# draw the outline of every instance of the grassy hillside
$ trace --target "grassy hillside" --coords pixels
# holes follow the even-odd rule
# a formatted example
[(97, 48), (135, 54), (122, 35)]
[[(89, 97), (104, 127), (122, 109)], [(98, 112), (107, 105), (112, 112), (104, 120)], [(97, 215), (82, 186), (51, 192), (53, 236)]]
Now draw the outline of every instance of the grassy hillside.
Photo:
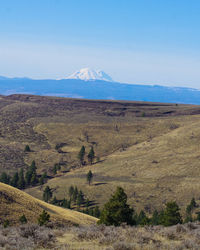
[[(101, 206), (105, 203), (118, 185), (122, 186), (128, 194), (130, 204), (139, 209), (143, 208), (150, 213), (156, 208), (162, 207), (167, 201), (176, 199), (183, 210), (193, 195), (199, 202), (200, 178), (199, 150), (200, 128), (200, 106), (136, 102), (99, 101), (20, 95), (15, 95), (0, 98), (0, 172), (6, 171), (12, 173), (21, 167), (25, 168), (35, 159), (38, 173), (47, 171), (49, 176), (48, 185), (54, 189), (54, 195), (61, 199), (68, 196), (68, 189), (70, 185), (77, 185), (91, 201)], [(100, 160), (94, 164), (81, 167), (77, 159), (77, 155), (82, 145), (85, 145), (87, 154), (92, 145)], [(41, 199), (44, 187), (36, 187), (28, 189), (27, 192), (36, 197)], [(94, 174), (93, 185), (89, 186), (86, 182), (86, 174), (91, 169)], [(61, 170), (55, 175), (51, 172), (55, 163), (60, 164)], [(25, 153), (24, 148), (27, 143), (31, 147), (31, 152)]]
[(45, 209), (50, 215), (51, 221), (55, 221), (64, 224), (73, 224), (86, 225), (95, 224), (97, 220), (93, 217), (74, 211), (54, 206), (32, 197), (24, 192), (14, 188), (0, 182), (0, 223), (1, 223), (8, 219), (12, 225), (13, 224), (19, 223), (19, 216), (25, 215), (29, 222), (37, 223), (37, 219), (39, 215)]

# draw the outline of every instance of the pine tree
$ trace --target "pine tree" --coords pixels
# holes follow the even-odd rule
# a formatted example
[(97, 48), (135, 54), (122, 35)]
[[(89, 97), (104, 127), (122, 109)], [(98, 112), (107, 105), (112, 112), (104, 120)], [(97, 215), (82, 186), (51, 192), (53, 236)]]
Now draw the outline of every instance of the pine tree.
[(74, 191), (74, 187), (72, 186), (69, 187), (69, 192), (68, 190), (70, 199), (71, 201), (73, 196)]
[(144, 211), (142, 210), (141, 210), (138, 216), (137, 220), (137, 224), (144, 226), (144, 225), (148, 225), (149, 224), (149, 220)]
[(85, 149), (85, 148), (86, 147), (82, 146), (79, 152), (77, 157), (78, 157), (79, 160), (81, 165), (85, 164), (84, 163)]
[(39, 179), (39, 184), (42, 185), (44, 184), (44, 179), (42, 175)]
[(153, 215), (151, 219), (151, 224), (154, 225), (159, 225), (159, 214), (157, 210), (154, 210)]
[(93, 174), (91, 170), (87, 173), (87, 181), (90, 186), (91, 183), (93, 178)]
[(100, 210), (98, 206), (97, 205), (94, 209), (94, 217), (99, 218), (100, 216)]
[(78, 193), (77, 200), (77, 204), (79, 208), (84, 201), (84, 196), (82, 191), (80, 190)]
[(38, 179), (36, 173), (37, 172), (33, 172), (31, 177), (31, 181), (30, 182), (32, 186), (33, 186), (38, 183)]
[(43, 193), (43, 199), (45, 202), (49, 202), (49, 201), (52, 197), (53, 194), (49, 186), (46, 186), (46, 187)]
[(36, 172), (36, 168), (37, 169), (35, 161), (33, 160), (30, 166), (30, 170), (32, 173)]
[(12, 185), (10, 186), (17, 187), (19, 179), (19, 176), (17, 171), (13, 176), (13, 179), (12, 177), (10, 184)]
[(64, 198), (61, 203), (61, 206), (65, 208), (67, 208), (68, 203), (67, 199)]
[(85, 205), (87, 209), (89, 207), (90, 203), (89, 199), (87, 197)]
[(25, 152), (31, 152), (29, 145), (26, 145), (24, 151)]
[(76, 187), (75, 186), (72, 199), (75, 203), (77, 201), (78, 193), (78, 188)]
[(197, 207), (197, 204), (194, 197), (191, 199), (190, 205), (192, 208), (193, 209)]
[(92, 146), (88, 155), (88, 160), (90, 163), (91, 164), (92, 164), (95, 157), (95, 153), (93, 148)]
[(57, 165), (55, 164), (53, 168), (53, 174), (56, 175), (57, 173)]
[(105, 204), (100, 216), (99, 224), (104, 224), (108, 226), (111, 225), (118, 226), (122, 223), (126, 223), (132, 225), (133, 223), (133, 218), (132, 220), (134, 210), (128, 206), (130, 205), (127, 204), (127, 196), (123, 189), (121, 187), (117, 187), (117, 188), (116, 192), (112, 196), (109, 201)]
[(166, 205), (166, 207), (164, 211), (163, 221), (163, 225), (165, 226), (169, 226), (179, 224), (177, 223), (182, 223), (182, 219), (180, 214), (179, 212), (180, 208), (178, 206), (176, 202), (168, 202)]
[(23, 224), (27, 223), (27, 219), (25, 215), (24, 214), (19, 218), (19, 222), (22, 224)]
[(1, 174), (0, 180), (2, 183), (9, 184), (10, 182), (10, 176), (8, 175), (4, 172)]
[(23, 168), (21, 168), (19, 173), (19, 177), (18, 184), (17, 185), (19, 189), (24, 189), (25, 188), (25, 184), (24, 173)]
[(50, 216), (44, 209), (43, 212), (39, 215), (38, 219), (38, 223), (40, 226), (45, 225), (49, 222), (50, 218)]

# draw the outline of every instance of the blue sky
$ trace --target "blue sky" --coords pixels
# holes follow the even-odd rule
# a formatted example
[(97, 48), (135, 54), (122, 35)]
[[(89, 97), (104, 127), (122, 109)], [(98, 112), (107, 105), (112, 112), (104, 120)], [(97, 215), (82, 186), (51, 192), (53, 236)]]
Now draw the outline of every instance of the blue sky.
[(60, 78), (66, 76), (83, 67), (89, 67), (97, 69), (102, 69), (118, 81), (131, 83), (168, 85), (177, 86), (186, 86), (200, 88), (200, 34), (199, 30), (200, 22), (200, 0), (194, 0), (80, 0), (0, 0), (0, 75), (11, 76), (26, 76), (36, 78)]

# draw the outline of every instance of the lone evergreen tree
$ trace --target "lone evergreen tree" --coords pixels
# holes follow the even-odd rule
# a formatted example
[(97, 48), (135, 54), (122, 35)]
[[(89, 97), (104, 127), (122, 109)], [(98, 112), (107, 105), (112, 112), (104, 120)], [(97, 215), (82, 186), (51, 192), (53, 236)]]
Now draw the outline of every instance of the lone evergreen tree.
[(24, 151), (27, 152), (31, 152), (29, 145), (26, 145)]
[(52, 194), (53, 195), (51, 190), (49, 186), (46, 186), (46, 187), (43, 193), (43, 200), (46, 202), (50, 202), (48, 201), (52, 198)]
[(23, 214), (19, 219), (20, 223), (23, 224), (27, 223), (27, 219), (25, 215)]
[(87, 174), (87, 181), (89, 185), (90, 185), (92, 181), (93, 175), (92, 171), (90, 170)]
[(84, 163), (85, 149), (85, 148), (86, 147), (82, 146), (78, 154), (78, 158), (80, 162), (81, 165), (85, 164)]
[(170, 226), (175, 225), (179, 223), (182, 223), (182, 219), (180, 214), (179, 211), (180, 209), (176, 202), (168, 202), (166, 205), (166, 207), (164, 211), (163, 218), (163, 225), (166, 226)]
[(129, 207), (129, 206), (127, 203), (127, 196), (123, 189), (124, 188), (118, 187), (117, 188), (116, 192), (112, 196), (109, 201), (105, 204), (100, 216), (99, 224), (104, 224), (108, 226), (110, 225), (119, 226), (120, 226), (121, 223), (126, 223), (130, 225), (134, 224), (133, 223), (133, 209)]
[(44, 210), (43, 211), (39, 216), (38, 219), (38, 223), (40, 226), (44, 225), (48, 223), (50, 219), (50, 215)]
[(91, 164), (92, 164), (95, 157), (95, 153), (93, 148), (92, 146), (88, 155), (88, 160), (90, 163)]

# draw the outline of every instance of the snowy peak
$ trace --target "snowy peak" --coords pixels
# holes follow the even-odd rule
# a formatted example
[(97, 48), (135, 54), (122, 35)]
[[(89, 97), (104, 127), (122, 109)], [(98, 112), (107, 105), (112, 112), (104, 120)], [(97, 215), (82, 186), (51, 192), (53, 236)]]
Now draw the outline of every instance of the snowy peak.
[(84, 68), (80, 70), (65, 78), (66, 79), (77, 79), (87, 81), (100, 80), (104, 81), (108, 81), (112, 82), (113, 81), (111, 77), (103, 71), (101, 70), (95, 70), (87, 68)]

